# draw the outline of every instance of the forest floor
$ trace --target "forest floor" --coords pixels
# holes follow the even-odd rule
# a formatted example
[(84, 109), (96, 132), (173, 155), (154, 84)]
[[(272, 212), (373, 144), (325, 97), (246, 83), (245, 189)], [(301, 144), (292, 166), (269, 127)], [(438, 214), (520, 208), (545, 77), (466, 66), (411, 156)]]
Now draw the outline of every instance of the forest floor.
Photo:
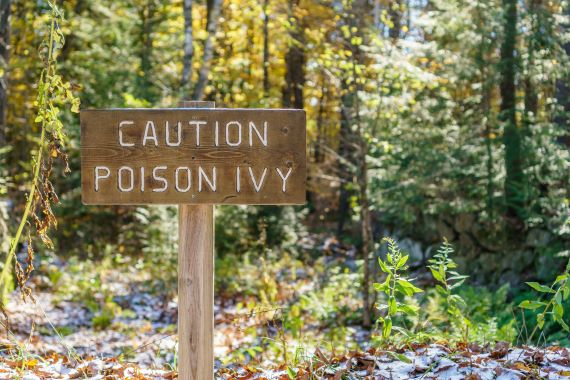
[[(62, 281), (52, 275), (39, 274), (33, 282), (35, 302), (23, 303), (17, 292), (13, 293), (7, 305), (9, 328), (0, 330), (0, 379), (106, 379), (123, 378), (146, 379), (176, 379), (176, 338), (177, 300), (173, 292), (151, 290), (140, 277), (142, 271), (128, 265), (124, 268), (92, 269), (96, 277), (81, 273), (78, 278), (86, 279), (87, 286), (72, 289), (77, 281), (73, 278)], [(453, 344), (445, 342), (411, 345), (384, 351), (372, 348), (370, 333), (356, 325), (343, 327), (344, 334), (340, 339), (340, 349), (325, 349), (327, 337), (336, 334), (330, 326), (317, 326), (308, 322), (304, 329), (317, 331), (318, 337), (304, 345), (283, 336), (283, 327), (279, 309), (248, 308), (243, 306), (248, 300), (243, 298), (238, 305), (235, 300), (217, 301), (215, 308), (215, 351), (216, 379), (264, 379), (269, 380), (304, 379), (471, 379), (557, 379), (570, 378), (570, 349), (558, 347), (512, 347), (507, 343), (471, 344)], [(286, 299), (297, 299), (317, 289), (319, 279), (310, 272), (294, 271), (298, 286), (284, 293)], [(294, 345), (295, 358), (274, 352), (281, 345)], [(290, 278), (276, 279), (284, 284), (292, 282)], [(89, 306), (93, 301), (99, 305), (96, 311)], [(350, 297), (342, 297), (351, 302)]]
[[(445, 344), (415, 345), (392, 352), (371, 349), (366, 352), (353, 352), (337, 356), (328, 356), (317, 349), (308, 361), (295, 367), (283, 364), (268, 368), (245, 365), (217, 366), (216, 379), (263, 379), (267, 380), (312, 379), (471, 379), (562, 379), (570, 377), (570, 352), (567, 348), (555, 347), (540, 348), (528, 347), (515, 348), (500, 342), (494, 345), (481, 346), (476, 344), (451, 346)], [(161, 349), (173, 354), (176, 342), (173, 335), (160, 332), (158, 328), (141, 327), (142, 334), (128, 336), (116, 330), (94, 331), (84, 327), (67, 337), (57, 338), (33, 334), (24, 347), (16, 347), (9, 341), (3, 341), (2, 347), (5, 354), (0, 357), (0, 378), (33, 380), (46, 379), (127, 379), (173, 379), (178, 376), (173, 369), (158, 364)], [(74, 324), (82, 324), (84, 314), (67, 305), (56, 311), (52, 309), (46, 311), (38, 301), (39, 314), (29, 316), (37, 319), (40, 323), (67, 311), (64, 321)], [(125, 347), (140, 343), (139, 349), (131, 353), (132, 359), (126, 360), (123, 355)], [(218, 324), (216, 336), (216, 345), (219, 352), (222, 338), (223, 324)], [(147, 308), (143, 311), (150, 315), (158, 311)], [(135, 325), (144, 326), (149, 322), (140, 320)], [(137, 297), (140, 302), (145, 297)], [(49, 297), (42, 297), (44, 301)]]
[[(176, 304), (173, 299), (167, 302), (150, 294), (136, 293), (123, 298), (124, 306), (136, 312), (132, 316), (115, 322), (112, 328), (96, 330), (90, 327), (91, 320), (85, 308), (73, 302), (52, 303), (53, 294), (39, 293), (35, 304), (24, 304), (15, 297), (9, 305), (12, 334), (9, 339), (0, 341), (4, 354), (0, 360), (0, 378), (43, 379), (71, 379), (80, 378), (99, 379), (124, 378), (173, 379), (177, 373), (169, 367), (175, 353), (176, 337), (169, 328), (176, 317)], [(514, 348), (505, 343), (482, 346), (476, 344), (451, 346), (444, 344), (416, 345), (398, 351), (399, 355), (372, 349), (361, 353), (353, 352), (335, 356), (328, 356), (317, 349), (308, 362), (296, 368), (284, 365), (263, 369), (245, 365), (217, 366), (217, 379), (310, 379), (311, 374), (323, 379), (366, 378), (371, 375), (376, 379), (519, 379), (533, 378), (561, 379), (570, 377), (570, 350), (558, 347), (538, 348), (528, 347)], [(240, 333), (231, 321), (240, 317), (235, 310), (216, 308), (216, 356), (222, 355), (233, 347), (240, 345)], [(68, 336), (58, 336), (49, 332), (50, 325), (56, 323), (67, 328)], [(16, 341), (25, 342), (22, 346), (17, 346)]]
[[(108, 329), (94, 329), (89, 311), (80, 304), (68, 301), (55, 303), (51, 293), (37, 293), (35, 304), (23, 304), (19, 298), (13, 297), (9, 305), (11, 334), (8, 339), (0, 339), (0, 344), (3, 354), (0, 359), (0, 378), (41, 379), (73, 379), (77, 378), (98, 379), (125, 378), (172, 379), (177, 377), (172, 367), (176, 348), (176, 337), (172, 328), (176, 318), (176, 299), (168, 300), (152, 294), (135, 292), (120, 298), (122, 306), (135, 312), (128, 317), (121, 317)], [(530, 347), (510, 347), (505, 343), (490, 345), (450, 345), (441, 343), (428, 345), (415, 345), (396, 351), (399, 355), (372, 349), (361, 352), (348, 352), (334, 356), (323, 353), (317, 348), (307, 361), (295, 367), (283, 365), (268, 366), (264, 369), (251, 365), (224, 365), (217, 363), (217, 379), (311, 379), (311, 374), (323, 379), (364, 379), (371, 375), (376, 379), (561, 379), (570, 377), (570, 349), (557, 347), (538, 348)], [(221, 357), (248, 339), (240, 312), (231, 307), (223, 309), (216, 307), (216, 357)], [(56, 329), (66, 336), (53, 334), (52, 324), (57, 324)], [(234, 320), (242, 321), (238, 327)]]

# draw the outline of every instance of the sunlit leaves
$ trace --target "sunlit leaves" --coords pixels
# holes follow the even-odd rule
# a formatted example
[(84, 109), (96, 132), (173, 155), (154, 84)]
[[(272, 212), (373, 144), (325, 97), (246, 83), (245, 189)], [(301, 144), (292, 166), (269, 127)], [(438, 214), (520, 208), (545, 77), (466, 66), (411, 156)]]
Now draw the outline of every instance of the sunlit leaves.
[(526, 284), (535, 290), (542, 293), (554, 293), (556, 292), (552, 289), (546, 286), (540, 284), (536, 282), (527, 282)]

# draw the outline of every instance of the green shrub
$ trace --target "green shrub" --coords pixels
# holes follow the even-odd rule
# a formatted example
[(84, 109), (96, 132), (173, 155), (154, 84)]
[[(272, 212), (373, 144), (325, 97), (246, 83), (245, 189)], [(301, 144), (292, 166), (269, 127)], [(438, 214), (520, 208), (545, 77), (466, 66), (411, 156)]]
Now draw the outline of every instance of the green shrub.
[(297, 251), (296, 244), (301, 236), (305, 235), (305, 228), (301, 222), (305, 214), (291, 206), (284, 207), (280, 206), (218, 206), (216, 210), (216, 251), (218, 255), (223, 256), (227, 254), (242, 254), (249, 251), (257, 251), (265, 249), (282, 249), (291, 252)]

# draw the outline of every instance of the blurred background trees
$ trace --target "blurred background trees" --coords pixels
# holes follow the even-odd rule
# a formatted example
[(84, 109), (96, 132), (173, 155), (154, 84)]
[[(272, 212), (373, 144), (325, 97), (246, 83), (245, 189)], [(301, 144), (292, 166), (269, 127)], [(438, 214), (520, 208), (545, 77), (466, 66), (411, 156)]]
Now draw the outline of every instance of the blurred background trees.
[[(425, 261), (443, 236), (455, 245), (461, 270), (477, 283), (494, 286), (507, 282), (519, 284), (528, 278), (551, 279), (570, 253), (570, 129), (568, 123), (569, 36), (568, 2), (559, 0), (286, 0), (72, 0), (59, 2), (68, 20), (62, 25), (67, 41), (58, 59), (62, 75), (73, 82), (85, 108), (136, 107), (174, 107), (180, 99), (214, 100), (218, 107), (304, 107), (308, 116), (309, 181), (306, 207), (218, 207), (217, 243), (219, 258), (272, 249), (295, 250), (300, 239), (311, 234), (357, 246), (363, 265), (364, 324), (370, 324), (370, 285), (376, 281), (376, 257), (380, 255), (378, 243), (384, 235), (396, 236), (412, 249), (412, 260)], [(48, 7), (44, 1), (0, 0), (0, 194), (9, 213), (0, 213), (12, 229), (19, 214), (30, 172), (30, 151), (38, 134), (33, 122), (35, 90), (40, 64), (37, 50)], [(84, 207), (80, 200), (78, 117), (65, 114), (72, 173), (55, 184), (63, 204), (56, 209), (61, 227), (56, 233), (56, 253), (95, 258), (119, 254), (145, 258), (163, 266), (175, 259), (174, 209), (165, 207)]]

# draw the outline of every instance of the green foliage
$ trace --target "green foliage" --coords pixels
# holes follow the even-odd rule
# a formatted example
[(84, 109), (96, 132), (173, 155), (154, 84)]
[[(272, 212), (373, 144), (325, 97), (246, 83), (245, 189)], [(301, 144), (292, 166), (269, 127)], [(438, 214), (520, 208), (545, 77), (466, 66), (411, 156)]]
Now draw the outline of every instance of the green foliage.
[[(332, 351), (341, 351), (347, 349), (358, 349), (358, 343), (353, 341), (352, 336), (357, 330), (355, 326), (361, 321), (360, 289), (355, 285), (363, 279), (359, 270), (355, 272), (344, 266), (341, 260), (328, 261), (323, 256), (314, 261), (307, 257), (302, 260), (293, 260), (292, 256), (286, 252), (270, 253), (267, 260), (250, 255), (242, 255), (237, 257), (227, 256), (222, 261), (234, 264), (231, 268), (222, 269), (216, 264), (216, 279), (231, 275), (231, 281), (226, 281), (228, 288), (220, 287), (215, 290), (223, 303), (238, 299), (237, 309), (245, 317), (234, 321), (248, 337), (248, 341), (232, 352), (224, 361), (229, 362), (252, 360), (270, 357), (293, 363), (304, 360), (313, 350), (314, 346), (324, 344), (326, 349)], [(278, 261), (273, 255), (278, 254)]]
[(515, 321), (512, 314), (513, 306), (509, 296), (510, 288), (508, 284), (506, 284), (497, 289), (490, 289), (480, 286), (463, 287), (459, 289), (458, 293), (465, 301), (466, 306), (464, 314), (470, 317), (471, 327), (469, 331), (469, 339), (473, 341), (485, 343), (491, 341), (507, 341), (512, 342), (516, 338)]
[(570, 260), (565, 268), (564, 272), (557, 277), (550, 287), (534, 282), (527, 282), (527, 285), (536, 291), (549, 298), (546, 300), (524, 300), (519, 305), (520, 308), (530, 310), (534, 313), (536, 320), (536, 325), (527, 339), (527, 343), (531, 343), (534, 336), (538, 330), (543, 330), (546, 322), (546, 318), (549, 317), (565, 331), (570, 333), (570, 328), (564, 320), (564, 303), (570, 295)]
[(466, 305), (464, 300), (460, 295), (454, 294), (453, 290), (461, 286), (468, 277), (460, 274), (453, 270), (458, 267), (451, 257), (454, 251), (452, 245), (444, 238), (444, 242), (430, 261), (428, 267), (435, 279), (438, 283), (435, 287), (437, 291), (444, 300), (444, 309), (450, 318), (449, 322), (461, 327), (464, 331), (464, 340), (467, 341), (467, 336), (470, 325), (469, 319), (465, 317), (462, 311)]
[[(178, 228), (177, 207), (171, 206), (152, 206), (150, 207), (140, 207), (136, 209), (134, 220), (125, 227), (120, 246), (139, 246), (141, 251), (140, 264), (146, 271), (150, 272), (152, 280), (149, 285), (156, 289), (169, 289), (173, 294), (176, 288), (178, 256), (177, 244), (178, 238)], [(137, 233), (130, 237), (126, 236), (127, 231), (136, 231)], [(128, 256), (130, 252), (124, 252)]]
[(379, 305), (378, 309), (385, 312), (385, 315), (378, 318), (378, 322), (382, 324), (382, 337), (386, 342), (390, 337), (393, 329), (401, 333), (406, 334), (405, 330), (399, 327), (393, 326), (393, 319), (400, 314), (410, 316), (417, 315), (418, 307), (405, 303), (404, 297), (408, 296), (412, 296), (423, 291), (411, 283), (412, 279), (406, 277), (403, 272), (407, 269), (406, 263), (407, 263), (409, 256), (404, 254), (393, 239), (386, 237), (382, 241), (388, 243), (388, 250), (385, 262), (379, 258), (379, 264), (382, 271), (386, 274), (386, 280), (382, 283), (375, 283), (374, 287), (376, 291), (384, 293), (387, 298), (387, 303)]
[(306, 229), (302, 223), (303, 213), (293, 207), (263, 206), (219, 206), (216, 212), (216, 245), (218, 254), (222, 256), (229, 254), (241, 254), (254, 251), (258, 252), (267, 249), (283, 249), (289, 251), (294, 251), (297, 243), (301, 237), (305, 235)]
[[(384, 11), (374, 16), (358, 2), (346, 1), (341, 9), (328, 2), (309, 0), (295, 3), (290, 9), (277, 3), (269, 5), (269, 41), (265, 56), (261, 2), (252, 0), (228, 0), (223, 3), (206, 97), (224, 107), (283, 107), (283, 90), (290, 81), (286, 58), (290, 47), (298, 47), (304, 59), (297, 64), (305, 81), (296, 85), (303, 95), (308, 124), (308, 168), (312, 213), (309, 229), (331, 230), (321, 220), (342, 222), (351, 233), (361, 208), (359, 196), (349, 197), (347, 214), (339, 209), (336, 180), (330, 180), (340, 164), (349, 168), (349, 175), (340, 182), (354, 196), (363, 155), (357, 154), (351, 144), (358, 135), (366, 141), (371, 218), (425, 244), (446, 235), (456, 246), (461, 257), (456, 260), (461, 267), (465, 255), (481, 271), (475, 279), (500, 284), (499, 274), (510, 265), (509, 260), (497, 260), (498, 269), (481, 264), (489, 252), (531, 250), (532, 261), (510, 269), (517, 274), (540, 266), (544, 247), (527, 247), (526, 239), (508, 240), (509, 223), (504, 221), (504, 127), (499, 121), (500, 44), (504, 38), (502, 2), (498, 1), (435, 0), (426, 5), (410, 4), (402, 13), (401, 26)], [(69, 38), (57, 57), (59, 73), (72, 81), (88, 108), (174, 106), (196, 80), (204, 50), (208, 7), (203, 1), (193, 4), (194, 53), (189, 86), (180, 83), (183, 55), (183, 15), (180, 3), (100, 0), (95, 3), (73, 0), (60, 4), (68, 20), (57, 28)], [(551, 5), (520, 2), (519, 16), (521, 26), (517, 46), (520, 108), (516, 111), (524, 131), (524, 239), (532, 228), (550, 235), (553, 244), (568, 250), (568, 192), (570, 155), (557, 140), (565, 134), (562, 102), (553, 87), (568, 78), (567, 58), (561, 48), (566, 34), (563, 29), (563, 1), (553, 1)], [(110, 243), (127, 255), (138, 255), (150, 247), (139, 243), (160, 221), (139, 225), (140, 207), (83, 207), (79, 194), (79, 125), (61, 106), (58, 114), (70, 139), (65, 144), (74, 173), (54, 181), (63, 205), (55, 210), (62, 227), (50, 236), (65, 252), (98, 257)], [(26, 163), (39, 127), (32, 122), (55, 114), (33, 115), (34, 86), (39, 80), (43, 62), (35, 48), (46, 35), (41, 27), (49, 17), (49, 5), (15, 1), (12, 22), (12, 50), (8, 69), (9, 79), (8, 139), (11, 149), (5, 160), (16, 189), (29, 177)], [(289, 250), (303, 232), (304, 215), (297, 208), (223, 207), (217, 212), (217, 245), (220, 256), (254, 249), (264, 222), (269, 247), (283, 246)], [(521, 102), (534, 96), (540, 100), (534, 110)], [(359, 242), (357, 234), (347, 233), (346, 241)], [(58, 96), (68, 96), (64, 83)], [(19, 202), (17, 193), (9, 196)]]
[[(407, 256), (389, 238), (387, 259), (378, 261), (386, 281), (373, 285), (379, 293), (383, 344), (392, 338), (394, 329), (417, 341), (461, 338), (472, 341), (515, 340), (515, 322), (511, 312), (512, 296), (525, 312), (520, 324), (534, 324), (546, 341), (568, 343), (564, 318), (569, 313), (567, 279), (554, 279), (555, 269), (570, 251), (570, 153), (562, 143), (567, 135), (567, 102), (560, 85), (568, 82), (570, 71), (564, 45), (568, 38), (566, 1), (510, 1), (518, 10), (514, 44), (516, 63), (508, 68), (516, 79), (515, 104), (504, 109), (517, 126), (517, 188), (505, 189), (512, 140), (506, 135), (500, 86), (510, 60), (500, 56), (501, 46), (507, 39), (504, 4), (497, 0), (440, 0), (399, 3), (401, 20), (391, 15), (398, 3), (384, 10), (384, 2), (303, 0), (288, 3), (269, 1), (268, 10), (257, 0), (224, 0), (205, 96), (222, 107), (286, 107), (294, 88), (307, 114), (309, 216), (301, 207), (219, 206), (216, 212), (216, 293), (222, 305), (235, 305), (251, 323), (244, 330), (252, 339), (226, 359), (260, 359), (269, 354), (289, 362), (309, 345), (326, 340), (333, 350), (357, 348), (351, 339), (362, 316), (363, 263), (345, 243), (359, 244), (365, 239), (356, 232), (369, 211), (376, 237), (385, 226), (427, 247), (447, 235), (457, 251), (447, 241), (428, 264), (437, 285), (421, 291), (407, 275)], [(0, 203), (0, 244), (9, 242), (3, 219), (17, 235), (3, 271), (12, 271), (16, 249), (22, 246), (29, 262), (17, 264), (18, 282), (24, 283), (32, 269), (33, 244), (24, 244), (26, 219), (34, 225), (47, 250), (72, 259), (68, 267), (47, 269), (49, 280), (60, 298), (78, 300), (94, 314), (93, 325), (105, 329), (121, 311), (113, 301), (108, 268), (131, 269), (146, 288), (176, 290), (176, 209), (172, 207), (84, 207), (80, 198), (80, 169), (78, 102), (71, 92), (78, 91), (88, 108), (141, 107), (173, 107), (193, 87), (203, 58), (209, 2), (194, 2), (192, 26), (194, 55), (188, 84), (181, 83), (184, 21), (180, 2), (107, 0), (93, 1), (72, 0), (61, 3), (61, 12), (50, 2), (13, 1), (10, 61), (1, 75), (8, 85), (7, 147), (0, 147), (0, 197), (10, 199)], [(538, 300), (502, 284), (531, 276), (537, 279), (528, 286), (546, 297)], [(337, 233), (340, 250), (317, 247), (317, 242)], [(466, 277), (459, 273), (468, 273), (475, 283), (489, 284), (489, 288), (461, 285)], [(0, 282), (4, 293), (12, 288), (13, 279), (3, 273)], [(29, 213), (18, 227), (11, 216), (22, 212), (21, 202)], [(515, 200), (517, 222), (507, 211)], [(54, 210), (56, 187), (62, 204)], [(27, 200), (20, 191), (31, 181)], [(373, 3), (381, 6), (374, 15), (368, 6)], [(72, 173), (65, 177), (67, 154)], [(263, 35), (264, 19), (268, 20), (268, 36)], [(65, 165), (50, 165), (58, 156)], [(303, 78), (291, 81), (295, 69)], [(553, 280), (551, 288), (541, 284)]]
[(92, 319), (92, 325), (95, 330), (104, 330), (111, 326), (112, 322), (115, 317), (117, 308), (120, 310), (116, 304), (110, 303), (105, 303), (105, 307), (100, 310), (96, 314)]
[(113, 324), (115, 317), (127, 314), (128, 310), (123, 310), (115, 301), (116, 279), (112, 277), (113, 270), (120, 268), (124, 271), (142, 269), (130, 261), (124, 262), (119, 254), (114, 259), (110, 256), (99, 262), (95, 261), (72, 258), (65, 267), (61, 268), (50, 263), (50, 260), (46, 260), (44, 271), (48, 274), (50, 290), (55, 293), (54, 304), (64, 300), (76, 302), (87, 308), (92, 315), (91, 323), (95, 330), (105, 330)]
[(300, 299), (299, 306), (312, 317), (319, 321), (320, 324), (331, 327), (345, 325), (350, 325), (358, 322), (360, 318), (358, 301), (359, 289), (353, 285), (360, 283), (362, 279), (362, 275), (358, 273), (354, 273), (347, 268), (343, 268), (340, 266), (333, 266), (326, 269), (326, 275), (325, 280), (321, 287), (305, 294)]
[[(505, 37), (503, 27), (503, 4), (498, 1), (437, 0), (430, 3), (430, 11), (422, 13), (418, 18), (415, 31), (425, 34), (427, 42), (405, 39), (405, 45), (388, 43), (383, 36), (370, 42), (368, 47), (377, 66), (371, 75), (371, 88), (362, 92), (362, 106), (370, 135), (371, 199), (381, 223), (393, 225), (404, 235), (429, 244), (441, 236), (447, 236), (471, 264), (461, 269), (478, 268), (475, 280), (499, 286), (503, 280), (499, 274), (511, 270), (513, 278), (526, 271), (540, 270), (544, 246), (526, 245), (533, 232), (547, 234), (551, 244), (567, 250), (570, 246), (567, 228), (570, 174), (570, 153), (559, 137), (566, 134), (567, 112), (560, 107), (566, 103), (564, 92), (558, 93), (554, 87), (568, 81), (568, 56), (560, 47), (567, 38), (564, 10), (568, 2), (554, 1), (550, 5), (518, 1), (519, 23), (530, 27), (519, 30), (516, 46), (517, 93), (522, 100), (515, 111), (521, 132), (523, 184), (519, 190), (522, 221), (517, 228), (506, 215), (505, 182), (506, 172), (504, 123), (500, 122), (500, 84), (503, 62), (500, 55), (500, 45)], [(524, 255), (535, 260), (517, 260), (513, 267), (510, 253), (504, 259), (495, 259), (496, 266), (487, 265), (489, 255), (499, 252), (521, 252), (529, 249), (533, 252)], [(538, 78), (550, 78), (548, 84)]]
[(515, 342), (517, 335), (517, 321), (513, 318), (512, 305), (508, 300), (509, 287), (504, 286), (496, 290), (490, 290), (486, 288), (463, 285), (455, 291), (456, 295), (465, 301), (461, 311), (463, 319), (454, 319), (447, 311), (448, 303), (446, 295), (433, 288), (426, 289), (425, 297), (421, 301), (421, 306), (419, 314), (413, 321), (412, 329), (414, 341), (427, 342), (442, 340), (453, 341), (459, 338), (463, 341), (485, 343), (496, 341)]

